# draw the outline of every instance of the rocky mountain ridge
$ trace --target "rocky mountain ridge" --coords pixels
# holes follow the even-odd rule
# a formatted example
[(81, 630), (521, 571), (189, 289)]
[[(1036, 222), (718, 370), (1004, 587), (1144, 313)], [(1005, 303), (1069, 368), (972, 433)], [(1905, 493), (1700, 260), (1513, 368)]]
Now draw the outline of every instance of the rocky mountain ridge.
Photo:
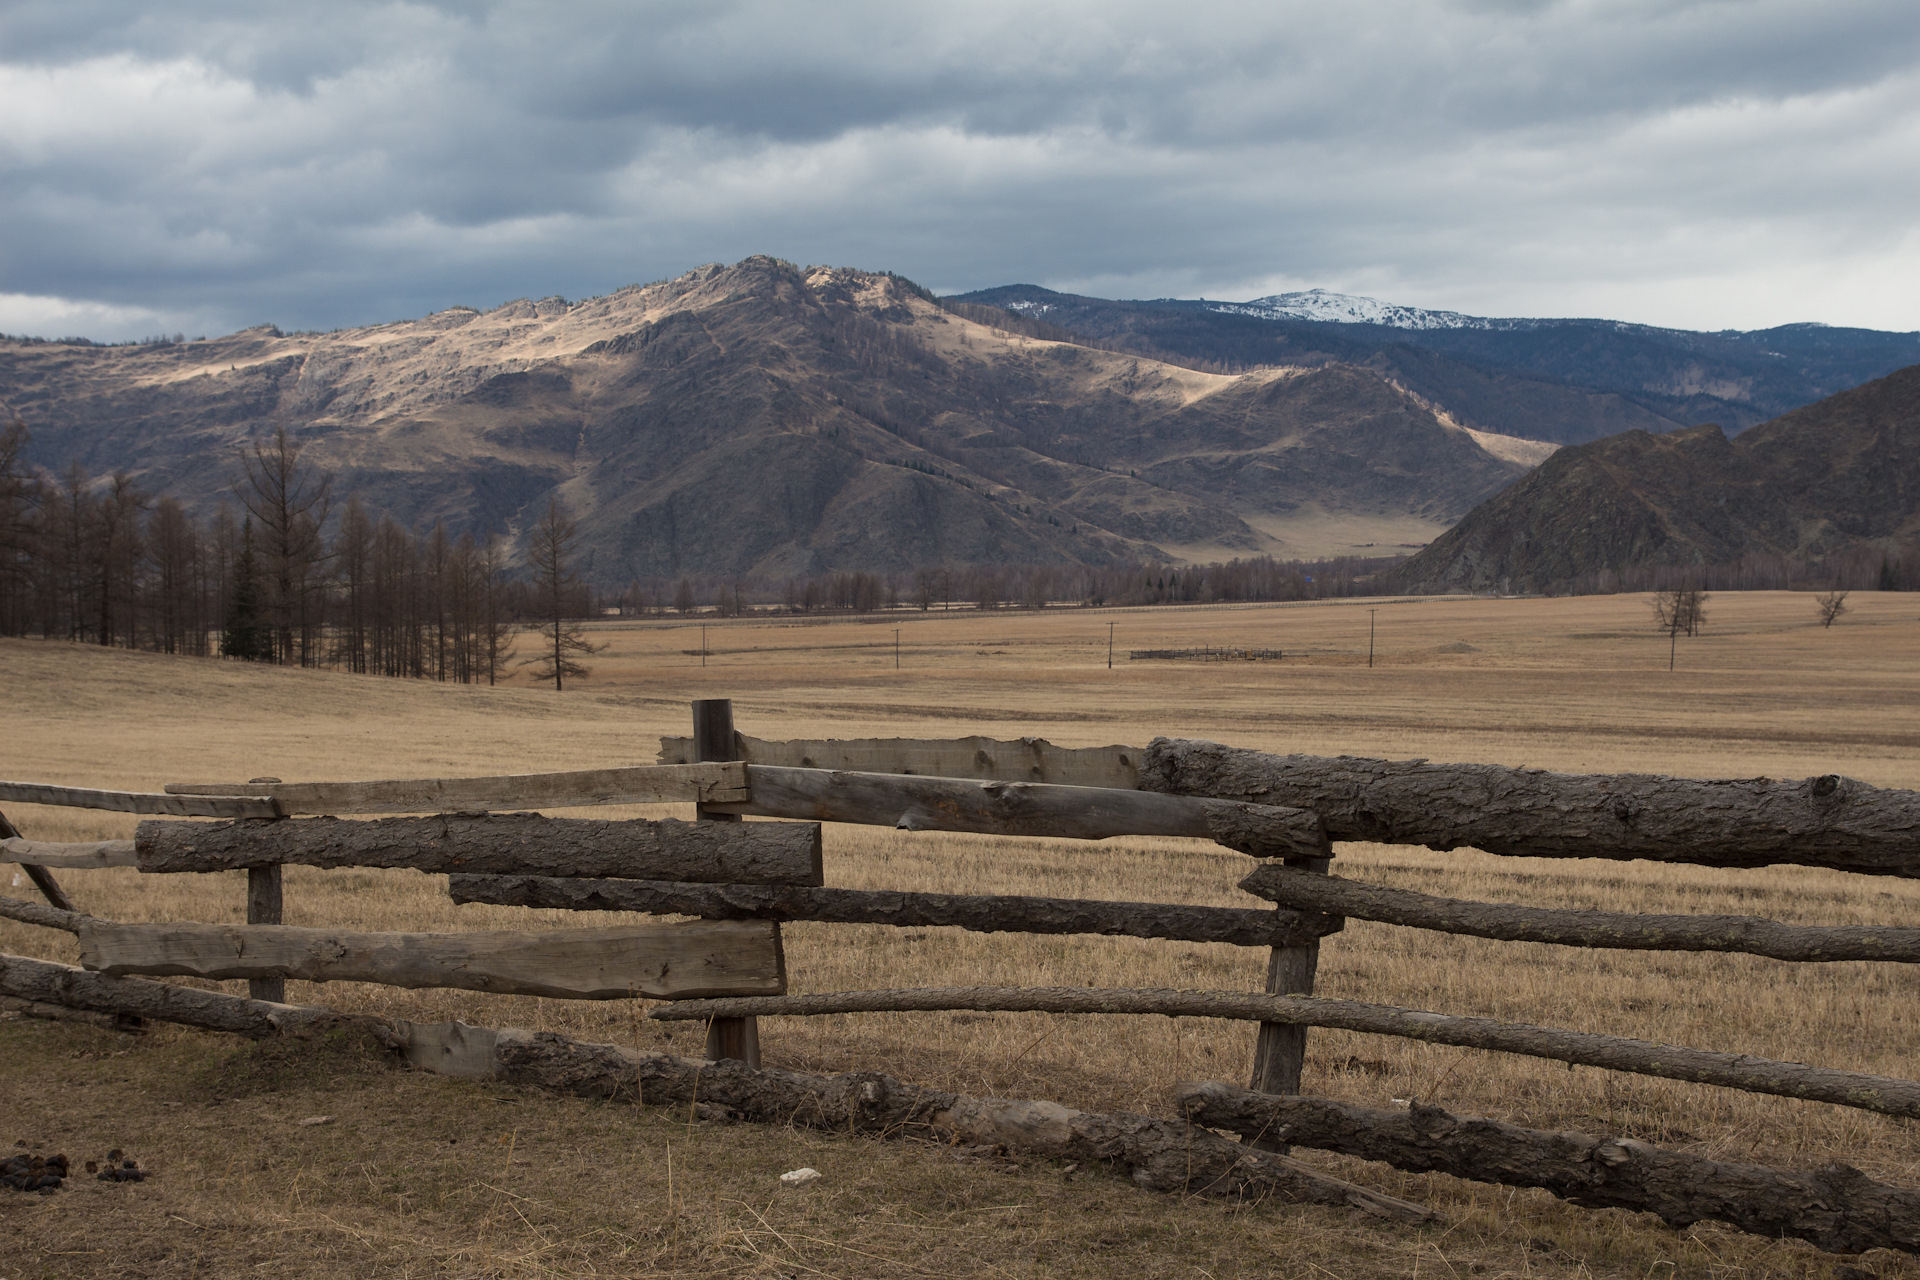
[(1654, 566), (1685, 569), (1729, 565), (1755, 555), (1811, 562), (1866, 550), (1898, 560), (1920, 548), (1920, 366), (1915, 366), (1785, 415), (1730, 439), (1713, 423), (1663, 435), (1635, 431), (1559, 451), (1531, 474), (1487, 501), (1400, 569), (1397, 580), (1412, 589), (1520, 592), (1560, 590), (1598, 575)]
[(1715, 420), (1731, 434), (1920, 361), (1920, 335), (1803, 324), (1746, 332), (1703, 333), (1599, 319), (1496, 319), (1402, 307), (1318, 290), (1233, 304), (1209, 300), (1116, 301), (1059, 293), (1029, 285), (1013, 285), (958, 295), (956, 300), (1010, 308), (1033, 320), (1133, 351), (1231, 368), (1340, 362), (1373, 367), (1470, 428), (1570, 445), (1634, 429), (1663, 432)]
[(592, 577), (603, 582), (684, 574), (773, 575), (970, 563), (1100, 563), (1383, 552), (1428, 540), (1527, 468), (1495, 434), (1468, 430), (1378, 369), (1326, 361), (1214, 373), (1058, 338), (1042, 338), (955, 314), (918, 287), (890, 275), (753, 258), (582, 301), (548, 298), (325, 334), (282, 334), (268, 327), (193, 343), (114, 348), (0, 341), (0, 407), (29, 424), (32, 460), (54, 471), (74, 462), (98, 474), (126, 469), (147, 489), (205, 507), (223, 499), (245, 442), (285, 425), (338, 480), (338, 489), (410, 523), (520, 533), (553, 495), (579, 515)]

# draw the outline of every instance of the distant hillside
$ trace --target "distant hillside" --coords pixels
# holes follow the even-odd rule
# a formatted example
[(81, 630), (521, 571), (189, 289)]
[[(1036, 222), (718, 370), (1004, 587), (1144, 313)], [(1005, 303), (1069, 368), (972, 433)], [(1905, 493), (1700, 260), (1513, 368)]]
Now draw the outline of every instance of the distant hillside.
[(1920, 335), (1805, 324), (1750, 332), (1700, 333), (1602, 320), (1492, 319), (1399, 306), (1317, 290), (1238, 303), (1167, 299), (1121, 302), (1063, 294), (1029, 285), (1011, 285), (957, 296), (960, 301), (990, 304), (1133, 350), (1236, 367), (1340, 361), (1371, 367), (1468, 427), (1558, 443), (1580, 443), (1634, 428), (1661, 432), (1712, 420), (1732, 433), (1920, 361)]
[(30, 460), (53, 471), (75, 461), (97, 474), (128, 469), (145, 489), (205, 507), (222, 500), (244, 442), (284, 423), (339, 480), (338, 488), (410, 523), (521, 533), (554, 494), (580, 517), (592, 579), (604, 583), (687, 574), (771, 576), (953, 564), (1083, 564), (1388, 553), (1425, 542), (1522, 473), (1543, 448), (1462, 429), (1380, 370), (1318, 358), (1244, 374), (1210, 372), (1023, 333), (1008, 312), (963, 319), (898, 277), (755, 258), (580, 302), (551, 298), (320, 335), (284, 334), (268, 327), (201, 342), (113, 347), (0, 341), (0, 410), (23, 417), (33, 434)]
[(1920, 543), (1920, 365), (1792, 412), (1729, 440), (1713, 425), (1657, 436), (1638, 430), (1560, 451), (1534, 472), (1474, 509), (1457, 526), (1402, 566), (1397, 579), (1413, 590), (1528, 591), (1560, 589), (1584, 575), (1635, 567), (1724, 565), (1755, 554), (1816, 559), (1872, 548), (1894, 554)]

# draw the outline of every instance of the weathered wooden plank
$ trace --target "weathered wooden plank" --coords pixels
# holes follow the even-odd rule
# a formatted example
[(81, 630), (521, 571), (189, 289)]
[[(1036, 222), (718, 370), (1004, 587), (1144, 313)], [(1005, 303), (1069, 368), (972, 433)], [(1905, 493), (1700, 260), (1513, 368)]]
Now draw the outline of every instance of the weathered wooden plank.
[(114, 976), (136, 974), (228, 978), (280, 977), (317, 981), (362, 981), (409, 988), (439, 987), (577, 999), (676, 998), (722, 994), (774, 993), (785, 989), (784, 965), (773, 924), (760, 922), (692, 922), (606, 929), (441, 934), (365, 932), (271, 926), (118, 923), (88, 920), (78, 930), (84, 967)]
[[(1136, 789), (1143, 748), (1119, 745), (1087, 748), (1059, 747), (1042, 738), (1029, 737), (1010, 741), (974, 736), (950, 740), (894, 739), (824, 739), (769, 741), (741, 735), (742, 758), (750, 764), (849, 771), (1024, 782), (1125, 789)], [(692, 738), (662, 737), (659, 758), (663, 764), (696, 760)]]
[(1654, 1213), (1676, 1228), (1710, 1219), (1770, 1238), (1798, 1238), (1829, 1252), (1855, 1254), (1878, 1247), (1920, 1253), (1920, 1192), (1880, 1182), (1839, 1163), (1817, 1171), (1792, 1170), (1715, 1160), (1627, 1139), (1531, 1129), (1480, 1117), (1460, 1116), (1415, 1102), (1405, 1111), (1376, 1109), (1317, 1098), (1271, 1096), (1208, 1082), (1182, 1085), (1175, 1094), (1178, 1111), (1197, 1125), (1388, 1163), (1395, 1168), (1512, 1186), (1539, 1187), (1582, 1206)]
[(145, 793), (102, 790), (33, 783), (0, 781), (0, 801), (123, 812), (187, 817), (268, 818), (279, 815), (273, 800), (262, 798), (242, 787), (237, 790), (211, 788), (192, 794)]
[(1795, 926), (1759, 917), (1726, 915), (1653, 915), (1481, 903), (1434, 896), (1324, 875), (1312, 876), (1274, 863), (1259, 867), (1239, 883), (1242, 889), (1291, 907), (1437, 931), (1502, 940), (1612, 949), (1740, 952), (1789, 961), (1895, 961), (1920, 964), (1920, 928), (1892, 926)]
[(1318, 816), (1308, 810), (1125, 790), (748, 765), (751, 802), (719, 807), (742, 814), (891, 826), (907, 830), (930, 830), (1097, 840), (1126, 835), (1184, 836), (1209, 839), (1254, 856), (1328, 856), (1329, 846)]
[(1920, 878), (1920, 792), (1884, 789), (1834, 775), (1799, 780), (1697, 780), (1643, 774), (1579, 775), (1489, 765), (1265, 754), (1203, 741), (1158, 739), (1147, 749), (1142, 785), (1160, 792), (1310, 807), (1322, 814), (1331, 838), (1449, 848), (1468, 846), (1503, 855), (1637, 859), (1727, 867), (1793, 864)]
[(77, 933), (81, 923), (91, 918), (69, 908), (60, 908), (0, 895), (0, 917), (33, 925)]
[(136, 865), (135, 849), (133, 840), (117, 840), (94, 842), (50, 842), (12, 838), (0, 840), (0, 860), (55, 868), (76, 869)]
[(322, 867), (396, 867), (427, 871), (622, 877), (732, 883), (820, 883), (823, 875), (819, 824), (761, 822), (724, 825), (665, 820), (560, 819), (529, 812), (359, 820), (320, 818), (214, 823), (141, 822), (136, 832), (137, 865), (148, 872), (202, 872), (291, 862)]
[(1340, 927), (1341, 921), (1317, 913), (1021, 896), (976, 896), (828, 888), (462, 874), (448, 878), (453, 902), (584, 910), (688, 915), (711, 919), (759, 919), (878, 924), (906, 927), (957, 927), (973, 931), (1126, 936), (1253, 946), (1297, 945)]
[(1255, 1153), (1203, 1129), (1152, 1117), (1074, 1112), (1051, 1103), (980, 1099), (912, 1086), (876, 1072), (827, 1077), (670, 1055), (647, 1055), (561, 1036), (340, 1014), (321, 1007), (280, 1005), (147, 980), (116, 978), (50, 962), (0, 955), (0, 995), (264, 1037), (348, 1026), (370, 1034), (418, 1066), (452, 1075), (493, 1078), (562, 1094), (673, 1106), (698, 1115), (893, 1137), (931, 1135), (968, 1143), (1014, 1143), (1112, 1170), (1144, 1189), (1245, 1199), (1345, 1205), (1398, 1221), (1426, 1221), (1434, 1216), (1423, 1207), (1357, 1186), (1290, 1159)]
[(1296, 1023), (1504, 1052), (1838, 1105), (1920, 1119), (1920, 1082), (1728, 1053), (1676, 1047), (1639, 1040), (1343, 1000), (1248, 993), (1137, 989), (980, 987), (861, 991), (755, 998), (698, 1000), (652, 1009), (649, 1018), (681, 1020), (740, 1014), (810, 1016), (839, 1013), (955, 1010), (1166, 1015)]
[[(686, 764), (666, 766), (645, 766), (489, 777), (384, 781), (238, 784), (167, 784), (168, 796), (253, 796), (273, 799), (284, 814), (349, 814), (464, 812), (672, 802), (743, 801), (749, 797), (741, 764)], [(274, 816), (267, 814), (215, 813), (200, 816)]]

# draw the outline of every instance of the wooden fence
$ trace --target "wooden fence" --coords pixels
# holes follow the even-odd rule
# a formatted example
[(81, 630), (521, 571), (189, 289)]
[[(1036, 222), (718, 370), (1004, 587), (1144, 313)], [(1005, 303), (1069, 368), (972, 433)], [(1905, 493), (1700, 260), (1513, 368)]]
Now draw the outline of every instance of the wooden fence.
[[(1598, 948), (1745, 952), (1793, 962), (1920, 960), (1920, 928), (1794, 926), (1750, 917), (1641, 915), (1462, 902), (1329, 875), (1339, 839), (1481, 849), (1499, 855), (1642, 859), (1725, 867), (1790, 864), (1920, 877), (1920, 793), (1877, 789), (1848, 779), (1701, 781), (1644, 775), (1566, 775), (1494, 766), (1270, 755), (1199, 741), (1067, 750), (1033, 739), (763, 741), (736, 734), (725, 701), (696, 702), (692, 737), (663, 739), (658, 766), (491, 778), (351, 783), (174, 784), (154, 795), (0, 782), (0, 799), (214, 820), (141, 822), (133, 840), (61, 845), (28, 840), (0, 818), (0, 853), (28, 867), (51, 906), (0, 898), (0, 915), (78, 934), (82, 969), (0, 956), (0, 995), (87, 1017), (147, 1015), (263, 1034), (321, 1018), (280, 1004), (288, 976), (599, 999), (644, 996), (665, 1000), (649, 1017), (708, 1023), (707, 1062), (737, 1114), (800, 1115), (851, 1128), (921, 1125), (1119, 1162), (1142, 1184), (1345, 1203), (1407, 1219), (1423, 1212), (1291, 1162), (1289, 1143), (1656, 1213), (1677, 1225), (1708, 1218), (1845, 1252), (1884, 1246), (1920, 1253), (1920, 1195), (1839, 1167), (1811, 1174), (1716, 1162), (1631, 1141), (1539, 1132), (1424, 1107), (1385, 1113), (1298, 1096), (1308, 1027), (1322, 1026), (1493, 1050), (1920, 1118), (1920, 1082), (1605, 1035), (1313, 996), (1320, 945), (1350, 917), (1480, 937)], [(957, 1009), (1221, 1017), (1259, 1024), (1249, 1090), (1214, 1082), (1182, 1086), (1175, 1103), (1192, 1124), (939, 1094), (877, 1076), (814, 1078), (760, 1068), (759, 1017)], [(1264, 992), (948, 987), (789, 995), (779, 925), (789, 920), (1171, 939), (1268, 948)], [(822, 883), (821, 822), (1092, 840), (1142, 834), (1206, 838), (1252, 859), (1240, 887), (1271, 905), (1257, 908), (842, 889)], [(375, 934), (282, 926), (280, 868), (288, 863), (445, 871), (454, 901), (699, 917), (691, 922), (529, 933)], [(653, 1078), (673, 1097), (681, 1061), (452, 1025), (427, 1028), (387, 1021), (385, 1035), (420, 1066), (604, 1093)], [(247, 869), (247, 926), (121, 924), (81, 914), (51, 872), (119, 864), (154, 873)], [(697, 821), (551, 819), (516, 809), (691, 800)], [(249, 978), (254, 1000), (122, 978), (122, 974)], [(334, 814), (426, 814), (363, 821)]]

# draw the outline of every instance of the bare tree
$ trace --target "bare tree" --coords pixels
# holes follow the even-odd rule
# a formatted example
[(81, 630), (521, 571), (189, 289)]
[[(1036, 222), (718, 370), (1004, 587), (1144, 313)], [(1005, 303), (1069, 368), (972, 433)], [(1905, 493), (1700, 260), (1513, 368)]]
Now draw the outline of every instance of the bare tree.
[(291, 439), (282, 424), (267, 444), (257, 440), (241, 456), (243, 476), (233, 489), (258, 527), (257, 542), (266, 597), (265, 606), (275, 638), (273, 660), (284, 663), (296, 660), (295, 627), (299, 628), (298, 662), (305, 666), (317, 661), (317, 619), (310, 607), (318, 588), (316, 572), (327, 556), (320, 530), (330, 512), (332, 474), (314, 472), (299, 461), (304, 445)]
[(1850, 593), (1846, 590), (1837, 589), (1816, 596), (1816, 604), (1823, 627), (1830, 628), (1838, 617), (1847, 611), (1845, 600)]
[(1697, 635), (1705, 621), (1705, 604), (1709, 597), (1707, 593), (1693, 587), (1680, 587), (1659, 592), (1649, 600), (1657, 628), (1668, 632), (1670, 639), (1670, 671), (1674, 669), (1677, 646), (1677, 636), (1683, 632), (1691, 636)]
[(538, 681), (553, 681), (557, 692), (563, 690), (566, 677), (585, 679), (590, 671), (574, 656), (593, 654), (606, 646), (590, 643), (571, 617), (577, 616), (581, 583), (571, 560), (578, 540), (578, 527), (556, 497), (530, 533), (529, 554), (542, 620), (537, 629), (542, 636), (540, 653), (522, 660), (520, 665), (533, 667), (532, 677)]

